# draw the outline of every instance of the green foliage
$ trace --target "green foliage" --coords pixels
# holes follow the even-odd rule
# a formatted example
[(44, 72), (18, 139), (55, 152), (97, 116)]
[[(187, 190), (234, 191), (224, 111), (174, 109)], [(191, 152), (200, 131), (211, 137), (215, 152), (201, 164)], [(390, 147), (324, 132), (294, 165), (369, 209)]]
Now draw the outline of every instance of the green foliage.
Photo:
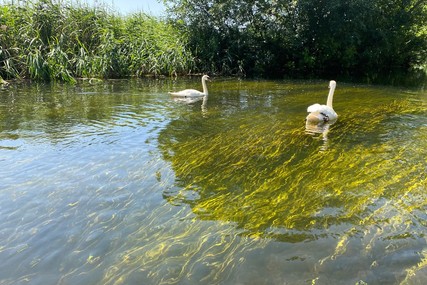
[(377, 76), (397, 71), (406, 71), (413, 65), (419, 63), (420, 55), (425, 54), (427, 38), (418, 36), (419, 25), (425, 26), (427, 14), (421, 9), (417, 9), (416, 5), (420, 5), (422, 1), (365, 1), (361, 0), (355, 1), (345, 1), (332, 0), (328, 1), (307, 1), (301, 6), (304, 13), (304, 34), (303, 38), (307, 39), (306, 44), (315, 56), (317, 60), (316, 68), (321, 68), (322, 74), (330, 75), (337, 71), (345, 75), (354, 75), (359, 77), (364, 75)]
[(426, 28), (427, 12), (425, 0), (390, 1), (378, 0), (369, 1), (361, 0), (352, 1), (332, 0), (280, 0), (270, 1), (204, 0), (200, 1), (186, 0), (165, 0), (172, 19), (186, 29), (192, 50), (199, 63), (200, 68), (225, 73), (245, 73), (252, 76), (269, 76), (273, 77), (290, 76), (319, 76), (326, 77), (366, 78), (375, 79), (381, 76), (405, 72), (410, 68), (426, 62), (427, 40)]
[(44, 81), (57, 80), (72, 82), (78, 77), (122, 78), (135, 76), (185, 74), (191, 72), (205, 72), (244, 75), (259, 77), (323, 77), (339, 79), (366, 79), (371, 82), (398, 74), (403, 74), (414, 68), (425, 68), (427, 55), (427, 5), (425, 0), (388, 1), (382, 0), (365, 1), (317, 0), (280, 0), (271, 1), (251, 0), (247, 1), (227, 0), (165, 0), (170, 16), (167, 21), (139, 13), (128, 16), (119, 16), (105, 7), (93, 8), (67, 1), (37, 0), (35, 2), (21, 1), (18, 5), (6, 4), (0, 5), (0, 76), (6, 79), (15, 78), (27, 78)]
[(142, 13), (138, 13), (125, 17), (116, 15), (104, 7), (93, 8), (63, 1), (40, 0), (33, 3), (26, 1), (17, 5), (7, 4), (0, 6), (0, 76), (7, 79), (14, 78), (28, 78), (39, 81), (47, 81), (56, 80), (68, 82), (74, 82), (76, 77), (118, 78), (149, 75), (166, 75), (188, 73), (194, 66), (192, 55), (186, 48), (186, 41), (170, 24)]

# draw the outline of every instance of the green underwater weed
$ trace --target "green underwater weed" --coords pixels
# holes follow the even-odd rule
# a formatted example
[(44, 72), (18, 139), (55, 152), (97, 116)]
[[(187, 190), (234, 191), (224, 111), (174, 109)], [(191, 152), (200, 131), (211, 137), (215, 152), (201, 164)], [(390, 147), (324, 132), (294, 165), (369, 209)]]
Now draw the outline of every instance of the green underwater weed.
[[(402, 132), (400, 125), (406, 123), (396, 116), (409, 116), (424, 112), (425, 106), (415, 104), (408, 100), (394, 100), (373, 109), (360, 109), (356, 112), (344, 112), (336, 124), (332, 126), (327, 141), (315, 140), (305, 133), (301, 125), (288, 120), (270, 121), (267, 115), (253, 114), (247, 117), (234, 116), (229, 120), (222, 118), (209, 120), (209, 127), (202, 119), (196, 123), (208, 131), (199, 135), (188, 136), (189, 131), (171, 129), (163, 131), (159, 138), (160, 147), (171, 164), (177, 178), (177, 193), (169, 192), (165, 197), (173, 204), (189, 203), (194, 214), (205, 220), (220, 220), (235, 223), (241, 230), (243, 235), (254, 237), (267, 237), (287, 241), (317, 238), (313, 233), (346, 223), (367, 226), (377, 223), (378, 217), (372, 215), (372, 211), (384, 212), (389, 209), (380, 207), (384, 200), (398, 201), (399, 209), (405, 213), (415, 210), (413, 203), (403, 204), (399, 197), (409, 197), (408, 202), (422, 196), (426, 183), (423, 167), (424, 159), (418, 155), (426, 152), (410, 138), (415, 133), (412, 129)], [(319, 144), (328, 144), (327, 150), (319, 151)], [(420, 198), (419, 205), (425, 205), (425, 198)], [(176, 121), (173, 127), (185, 125)], [(223, 127), (212, 128), (215, 123)], [(424, 141), (422, 136), (414, 141)]]

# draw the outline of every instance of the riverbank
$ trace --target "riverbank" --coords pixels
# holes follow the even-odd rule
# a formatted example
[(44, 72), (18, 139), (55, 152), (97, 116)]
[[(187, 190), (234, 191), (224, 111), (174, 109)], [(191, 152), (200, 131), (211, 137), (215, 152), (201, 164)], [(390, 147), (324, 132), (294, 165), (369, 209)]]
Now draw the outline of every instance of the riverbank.
[[(37, 0), (33, 3), (0, 4), (0, 76), (7, 81), (14, 79), (27, 79), (42, 82), (57, 81), (74, 83), (79, 78), (113, 79), (118, 78), (138, 78), (148, 76), (177, 76), (201, 73), (216, 75), (271, 79), (319, 79), (394, 85), (423, 85), (427, 79), (425, 56), (427, 48), (426, 10), (416, 4), (412, 8), (396, 6), (392, 9), (378, 1), (348, 4), (342, 3), (326, 7), (316, 1), (310, 1), (294, 6), (288, 3), (267, 3), (261, 7), (246, 7), (247, 3), (232, 0), (228, 1), (229, 13), (225, 13), (221, 3), (214, 1), (210, 4), (198, 3), (194, 6), (182, 1), (168, 1), (168, 16), (163, 18), (150, 16), (141, 12), (124, 16), (107, 7), (99, 6), (95, 7), (68, 1), (55, 1)], [(405, 22), (401, 23), (401, 15), (405, 15)], [(345, 18), (339, 15), (345, 10)], [(332, 33), (338, 27), (338, 31)]]
[(190, 51), (186, 49), (186, 40), (177, 29), (167, 22), (143, 13), (136, 13), (125, 17), (114, 14), (106, 8), (99, 7), (95, 8), (80, 4), (54, 3), (46, 1), (40, 1), (33, 4), (5, 5), (0, 6), (1, 17), (0, 22), (0, 41), (3, 43), (0, 48), (0, 76), (6, 80), (16, 78), (44, 81), (58, 80), (68, 82), (74, 82), (76, 78), (117, 78), (140, 77), (148, 74), (153, 75), (166, 75), (185, 74), (194, 69), (195, 63)]

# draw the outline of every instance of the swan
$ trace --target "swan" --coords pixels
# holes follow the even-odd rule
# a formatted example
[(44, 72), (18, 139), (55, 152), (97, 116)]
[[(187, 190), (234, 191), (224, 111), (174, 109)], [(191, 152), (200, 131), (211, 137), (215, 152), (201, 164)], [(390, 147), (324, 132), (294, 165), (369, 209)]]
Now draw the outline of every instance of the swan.
[(208, 75), (203, 75), (201, 80), (202, 82), (203, 92), (193, 89), (186, 89), (181, 91), (175, 92), (169, 92), (170, 95), (178, 97), (182, 97), (186, 98), (191, 97), (199, 97), (208, 96), (208, 91), (206, 81), (210, 81), (210, 79)]
[(338, 116), (336, 112), (334, 110), (332, 106), (333, 97), (336, 86), (336, 83), (333, 79), (329, 84), (329, 89), (330, 87), (329, 93), (327, 99), (327, 103), (326, 105), (314, 104), (310, 106), (307, 108), (307, 112), (310, 114), (306, 117), (306, 121), (312, 123), (319, 123), (332, 122), (336, 120)]

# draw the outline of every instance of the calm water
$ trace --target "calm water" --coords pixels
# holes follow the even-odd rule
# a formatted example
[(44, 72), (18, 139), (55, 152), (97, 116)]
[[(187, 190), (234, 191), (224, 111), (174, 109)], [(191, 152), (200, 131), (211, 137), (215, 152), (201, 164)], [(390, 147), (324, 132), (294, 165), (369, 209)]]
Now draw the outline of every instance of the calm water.
[(53, 85), (16, 85), (0, 91), (0, 284), (303, 284), (426, 284), (427, 275), (427, 92), (422, 90), (354, 85), (338, 82), (333, 105), (340, 117), (334, 125), (306, 130), (305, 121), (307, 105), (326, 102), (328, 81), (241, 81), (234, 79), (217, 79), (209, 83), (210, 96), (204, 109), (199, 101), (190, 105), (173, 101), (166, 92), (188, 88), (201, 88), (199, 80), (167, 80), (113, 81), (91, 84), (83, 81), (75, 86)]

